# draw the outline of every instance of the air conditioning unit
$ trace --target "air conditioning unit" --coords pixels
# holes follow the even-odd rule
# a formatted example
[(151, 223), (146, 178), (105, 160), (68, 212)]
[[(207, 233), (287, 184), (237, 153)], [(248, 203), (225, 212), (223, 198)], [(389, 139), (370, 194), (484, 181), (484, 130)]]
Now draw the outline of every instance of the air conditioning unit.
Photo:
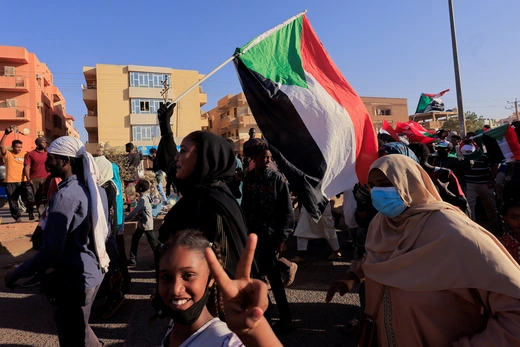
[(36, 74), (36, 79), (42, 79), (43, 77), (43, 75), (41, 74)]
[(43, 107), (43, 103), (41, 102), (37, 102), (36, 105), (38, 107)]
[(17, 100), (15, 99), (6, 99), (6, 101), (5, 102), (7, 107), (16, 107), (17, 105)]
[(9, 66), (5, 66), (4, 69), (4, 76), (14, 76), (16, 74), (16, 70), (15, 67)]

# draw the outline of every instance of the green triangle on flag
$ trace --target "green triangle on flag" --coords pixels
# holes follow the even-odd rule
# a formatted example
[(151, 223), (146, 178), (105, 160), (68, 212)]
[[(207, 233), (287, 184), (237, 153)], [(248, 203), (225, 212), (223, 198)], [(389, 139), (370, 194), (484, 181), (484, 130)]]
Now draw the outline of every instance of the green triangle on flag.
[(415, 112), (416, 114), (420, 113), (424, 113), (424, 112), (433, 99), (423, 93), (422, 93), (418, 104)]
[(508, 128), (508, 124), (504, 124), (504, 125), (497, 127), (486, 132), (483, 135), (491, 137), (497, 140), (502, 141), (505, 135)]

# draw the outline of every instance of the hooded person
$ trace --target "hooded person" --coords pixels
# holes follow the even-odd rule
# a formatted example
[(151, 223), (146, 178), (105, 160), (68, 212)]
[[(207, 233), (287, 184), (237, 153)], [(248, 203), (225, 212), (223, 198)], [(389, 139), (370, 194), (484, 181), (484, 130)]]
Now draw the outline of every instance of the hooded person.
[[(53, 317), (55, 321), (61, 346), (98, 346), (102, 345), (88, 324), (91, 308), (95, 297), (110, 261), (105, 245), (108, 234), (106, 199), (104, 191), (98, 188), (99, 170), (93, 159), (79, 139), (69, 136), (63, 136), (53, 141), (48, 150), (46, 164), (52, 177), (60, 177), (59, 190), (50, 199), (48, 208), (42, 217), (40, 224), (42, 228), (42, 244), (38, 252), (30, 259), (5, 276), (6, 285), (12, 289), (18, 279), (38, 272), (45, 274), (42, 280), (42, 291), (53, 305)], [(46, 273), (50, 268), (54, 271)]]
[(394, 154), (401, 154), (409, 157), (418, 163), (419, 163), (419, 160), (414, 153), (408, 146), (400, 142), (390, 142), (385, 144), (384, 144), (379, 148), (378, 153), (380, 157), (385, 155)]
[[(247, 239), (247, 230), (242, 212), (235, 198), (230, 191), (226, 183), (235, 177), (236, 166), (234, 151), (225, 139), (209, 132), (203, 131), (195, 131), (186, 136), (180, 146), (180, 153), (168, 152), (168, 148), (172, 149), (176, 147), (171, 133), (165, 135), (163, 130), (163, 135), (158, 150), (158, 167), (167, 172), (168, 177), (175, 177), (174, 183), (182, 194), (182, 198), (171, 208), (159, 230), (159, 241), (164, 243), (170, 235), (185, 229), (196, 229), (201, 230), (210, 242), (216, 242), (221, 246), (223, 265), (230, 276), (234, 277), (237, 265)], [(172, 160), (175, 164), (175, 168), (172, 167)]]
[(387, 346), (469, 346), (482, 345), (511, 346), (520, 344), (520, 267), (493, 235), (472, 221), (454, 206), (442, 201), (433, 183), (426, 172), (417, 163), (403, 156), (384, 156), (372, 164), (369, 174), (373, 204), (379, 212), (370, 224), (366, 244), (367, 257), (361, 266), (350, 270), (360, 279), (366, 281), (366, 312), (375, 318), (379, 345)]

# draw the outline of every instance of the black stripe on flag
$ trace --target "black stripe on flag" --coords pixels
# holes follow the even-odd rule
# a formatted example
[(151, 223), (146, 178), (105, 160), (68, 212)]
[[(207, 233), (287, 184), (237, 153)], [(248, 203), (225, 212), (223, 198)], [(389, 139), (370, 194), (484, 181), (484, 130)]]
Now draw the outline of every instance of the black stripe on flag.
[(328, 201), (321, 193), (321, 183), (327, 168), (327, 164), (320, 149), (307, 129), (299, 114), (287, 95), (281, 91), (274, 82), (247, 68), (240, 58), (235, 58), (234, 62), (242, 88), (254, 117), (263, 135), (270, 145), (272, 153), (278, 166), (289, 181), (291, 190), (315, 220), (319, 219)]

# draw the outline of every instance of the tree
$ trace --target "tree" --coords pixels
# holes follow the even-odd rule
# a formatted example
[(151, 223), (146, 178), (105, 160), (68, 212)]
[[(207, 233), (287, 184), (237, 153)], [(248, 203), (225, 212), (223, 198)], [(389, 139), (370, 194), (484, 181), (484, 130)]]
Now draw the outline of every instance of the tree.
[[(467, 111), (465, 114), (466, 132), (473, 132), (481, 129), (484, 125), (484, 121), (482, 116), (478, 116), (475, 112)], [(459, 122), (458, 117), (454, 117), (447, 120), (443, 125), (443, 129), (460, 132)]]

